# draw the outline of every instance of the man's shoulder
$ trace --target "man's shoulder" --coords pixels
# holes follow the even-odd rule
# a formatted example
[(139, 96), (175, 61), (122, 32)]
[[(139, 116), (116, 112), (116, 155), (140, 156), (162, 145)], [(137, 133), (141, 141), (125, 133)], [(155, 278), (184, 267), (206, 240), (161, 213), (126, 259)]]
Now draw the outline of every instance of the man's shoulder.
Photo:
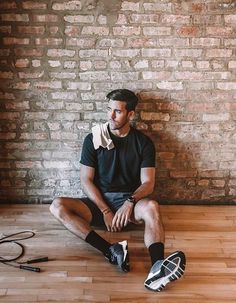
[(84, 142), (83, 140), (84, 144), (83, 142), (84, 145), (88, 145), (92, 144), (93, 140), (93, 136), (92, 133), (88, 133), (84, 138)]
[(146, 134), (140, 130), (133, 128), (132, 129), (134, 136), (136, 136), (139, 140), (147, 142), (153, 143), (152, 139)]

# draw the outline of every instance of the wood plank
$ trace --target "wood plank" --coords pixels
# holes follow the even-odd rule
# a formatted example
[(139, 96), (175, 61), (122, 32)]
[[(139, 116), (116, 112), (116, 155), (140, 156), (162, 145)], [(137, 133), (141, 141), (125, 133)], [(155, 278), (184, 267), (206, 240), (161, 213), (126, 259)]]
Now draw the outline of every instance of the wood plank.
[[(142, 227), (117, 233), (110, 233), (101, 229), (97, 230), (99, 234), (112, 242), (128, 239), (131, 267), (131, 273), (123, 273), (115, 266), (108, 263), (101, 254), (68, 231), (50, 214), (48, 205), (1, 204), (0, 209), (0, 231), (1, 235), (27, 230), (33, 230), (36, 234), (34, 238), (22, 241), (26, 249), (26, 254), (21, 260), (42, 256), (48, 256), (52, 261), (34, 264), (42, 269), (41, 273), (28, 272), (0, 264), (0, 302), (20, 303), (45, 302), (61, 302), (65, 303), (78, 302), (97, 302), (158, 303), (217, 303), (236, 303), (236, 214), (234, 206), (205, 206), (161, 205), (162, 215), (166, 232), (166, 255), (174, 250), (180, 249), (186, 252), (187, 260), (187, 267), (184, 277), (180, 280), (169, 284), (162, 293), (149, 292), (143, 285), (150, 267), (150, 258), (143, 242), (143, 232)], [(12, 246), (0, 246), (0, 254), (14, 255), (16, 248)]]

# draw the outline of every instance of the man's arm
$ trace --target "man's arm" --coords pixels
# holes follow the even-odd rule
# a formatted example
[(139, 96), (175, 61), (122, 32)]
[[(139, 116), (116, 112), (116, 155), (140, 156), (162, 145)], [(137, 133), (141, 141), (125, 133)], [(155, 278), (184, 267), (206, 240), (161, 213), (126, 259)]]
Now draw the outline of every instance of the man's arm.
[(155, 168), (153, 167), (148, 167), (146, 168), (141, 168), (140, 178), (141, 180), (141, 184), (134, 192), (132, 196), (134, 197), (136, 202), (145, 197), (149, 195), (153, 192), (155, 183)]
[[(140, 177), (141, 181), (141, 185), (136, 189), (132, 195), (135, 199), (136, 203), (137, 202), (143, 198), (144, 198), (153, 192), (154, 187), (155, 183), (155, 168), (153, 167), (148, 167), (146, 168), (141, 168)], [(125, 201), (125, 202), (121, 208), (117, 211), (113, 219), (112, 223), (112, 227), (116, 227), (119, 231), (120, 230), (125, 226), (127, 225), (133, 210), (134, 206), (134, 204), (127, 201)]]
[(81, 164), (80, 174), (81, 184), (86, 194), (90, 200), (94, 202), (101, 211), (104, 217), (104, 221), (106, 225), (108, 231), (116, 231), (116, 227), (112, 228), (111, 226), (112, 224), (112, 220), (114, 216), (112, 212), (104, 200), (99, 190), (94, 183), (95, 168)]

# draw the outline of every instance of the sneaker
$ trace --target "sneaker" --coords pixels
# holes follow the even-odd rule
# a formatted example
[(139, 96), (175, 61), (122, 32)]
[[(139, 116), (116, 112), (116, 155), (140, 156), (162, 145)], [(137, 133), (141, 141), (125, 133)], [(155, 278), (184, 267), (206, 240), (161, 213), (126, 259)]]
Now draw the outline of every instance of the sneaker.
[(125, 241), (114, 243), (109, 249), (110, 254), (107, 256), (106, 257), (112, 265), (113, 264), (118, 265), (124, 272), (128, 272), (130, 271), (129, 260), (128, 248), (128, 244), (126, 240), (123, 240)]
[(147, 289), (155, 291), (159, 291), (163, 290), (168, 283), (178, 279), (183, 275), (185, 269), (186, 259), (184, 253), (180, 251), (177, 251), (170, 255), (165, 259), (163, 260), (159, 260), (155, 263), (154, 264), (151, 269), (146, 280), (145, 279), (144, 285)]

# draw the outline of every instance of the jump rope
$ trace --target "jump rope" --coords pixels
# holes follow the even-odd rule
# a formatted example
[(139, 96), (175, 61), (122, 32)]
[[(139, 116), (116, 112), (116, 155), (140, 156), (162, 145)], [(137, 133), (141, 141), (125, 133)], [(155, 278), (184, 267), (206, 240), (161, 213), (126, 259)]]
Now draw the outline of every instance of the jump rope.
[[(36, 272), (40, 272), (40, 268), (39, 267), (29, 266), (24, 264), (27, 264), (45, 262), (49, 261), (48, 257), (42, 257), (34, 259), (32, 259), (22, 262), (18, 261), (25, 253), (25, 249), (22, 243), (18, 241), (25, 240), (31, 238), (35, 236), (35, 233), (32, 231), (21, 231), (23, 232), (18, 232), (13, 234), (7, 235), (1, 238), (0, 239), (0, 245), (3, 244), (9, 244), (13, 243), (20, 248), (20, 253), (18, 253), (18, 255), (14, 257), (8, 258), (1, 256), (0, 257), (0, 263), (17, 268), (30, 271)], [(24, 235), (22, 234), (26, 234), (25, 236), (13, 238), (14, 237), (20, 235)]]

